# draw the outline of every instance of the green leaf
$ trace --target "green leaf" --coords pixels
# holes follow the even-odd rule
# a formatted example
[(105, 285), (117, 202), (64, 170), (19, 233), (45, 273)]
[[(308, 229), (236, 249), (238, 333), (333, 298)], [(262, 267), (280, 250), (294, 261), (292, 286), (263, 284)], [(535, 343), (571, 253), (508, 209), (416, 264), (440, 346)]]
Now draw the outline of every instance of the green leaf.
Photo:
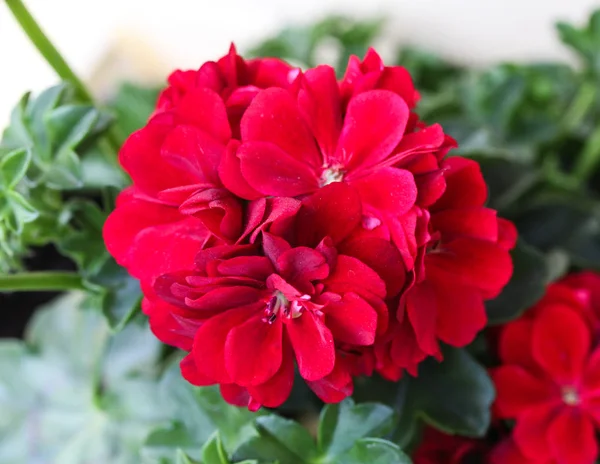
[(81, 166), (81, 162), (77, 154), (70, 148), (66, 148), (59, 152), (55, 159), (50, 164), (42, 178), (48, 187), (59, 190), (75, 189), (83, 186), (83, 178)]
[(356, 404), (349, 398), (340, 403), (327, 405), (323, 410), (318, 430), (318, 442), (319, 450), (324, 453), (329, 462), (337, 462), (332, 460), (352, 447), (355, 441), (364, 437), (375, 437), (382, 436), (392, 428), (393, 410), (385, 405), (374, 403)]
[(355, 442), (354, 446), (336, 462), (342, 462), (345, 464), (411, 464), (412, 461), (404, 454), (398, 446), (393, 443), (386, 440), (375, 438), (364, 438)]
[(230, 464), (227, 454), (224, 448), (222, 443), (218, 432), (215, 432), (211, 438), (206, 442), (202, 449), (202, 464)]
[(549, 281), (549, 272), (546, 259), (543, 254), (519, 240), (516, 247), (511, 252), (514, 270), (510, 281), (498, 297), (485, 303), (490, 324), (504, 323), (516, 318), (540, 299), (546, 290), (546, 286)]
[(207, 442), (213, 433), (218, 430), (226, 450), (232, 451), (237, 448), (239, 444), (256, 434), (252, 424), (257, 415), (246, 410), (227, 404), (223, 399), (217, 387), (194, 387), (183, 379), (177, 364), (173, 364), (165, 373), (159, 385), (160, 401), (160, 407), (166, 411), (171, 421), (177, 421), (168, 428), (161, 427), (152, 433), (142, 452), (143, 456), (154, 459), (148, 462), (158, 462), (162, 459), (172, 460), (178, 449), (182, 449), (194, 459), (200, 458), (200, 450), (203, 444)]
[(65, 150), (73, 150), (88, 137), (96, 134), (106, 129), (110, 120), (94, 107), (89, 105), (73, 104), (67, 104), (54, 109), (47, 114), (46, 119), (49, 135), (53, 143), (53, 148), (56, 152), (60, 153)]
[(83, 298), (82, 294), (69, 294), (38, 310), (28, 328), (25, 341), (17, 347), (14, 343), (0, 342), (0, 370), (18, 363), (18, 367), (8, 375), (0, 375), (0, 407), (3, 412), (0, 421), (0, 461), (4, 464), (18, 464), (32, 461), (77, 464), (87, 462), (101, 462), (123, 464), (137, 464), (139, 460), (138, 452), (142, 442), (151, 429), (167, 418), (157, 405), (156, 367), (159, 353), (159, 345), (146, 327), (131, 325), (117, 337), (111, 338), (107, 327), (100, 315), (81, 306)]
[(19, 193), (12, 191), (5, 192), (8, 205), (12, 213), (11, 219), (9, 219), (9, 227), (18, 234), (22, 231), (24, 224), (34, 221), (39, 215), (38, 211)]
[(13, 189), (23, 178), (31, 161), (31, 154), (29, 150), (24, 148), (13, 150), (0, 158), (0, 185), (4, 185), (5, 189)]
[(430, 358), (419, 365), (419, 375), (415, 378), (406, 377), (400, 381), (399, 412), (401, 420), (394, 433), (394, 442), (406, 447), (415, 431), (416, 419), (421, 418), (435, 427), (448, 433), (477, 437), (484, 436), (490, 423), (490, 408), (495, 396), (493, 384), (484, 367), (480, 365), (464, 350), (446, 347), (443, 351), (444, 360), (440, 363)]
[(255, 424), (258, 435), (249, 439), (235, 451), (234, 459), (252, 459), (272, 461), (277, 460), (291, 464), (302, 464), (315, 458), (317, 454), (317, 447), (306, 429), (294, 421), (273, 415), (258, 418)]
[(131, 277), (125, 269), (116, 264), (113, 258), (107, 258), (97, 274), (90, 278), (89, 281), (101, 294), (101, 308), (112, 330), (117, 331), (122, 330), (127, 324), (140, 310), (140, 303), (142, 296), (139, 281)]

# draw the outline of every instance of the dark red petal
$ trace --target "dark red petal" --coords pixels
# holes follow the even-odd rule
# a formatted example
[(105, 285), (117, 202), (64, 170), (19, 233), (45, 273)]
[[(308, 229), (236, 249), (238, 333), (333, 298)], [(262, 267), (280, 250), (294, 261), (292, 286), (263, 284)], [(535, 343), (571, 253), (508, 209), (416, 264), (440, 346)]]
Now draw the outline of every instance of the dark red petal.
[(189, 354), (181, 360), (180, 365), (181, 374), (187, 381), (196, 386), (206, 386), (215, 384), (216, 382), (208, 377), (205, 376), (199, 372), (196, 366), (194, 358), (192, 354)]
[(440, 310), (435, 287), (432, 282), (427, 280), (412, 287), (406, 294), (406, 309), (408, 317), (413, 328), (416, 339), (420, 348), (429, 355), (434, 355), (438, 353), (440, 349), (438, 344), (436, 331), (438, 314)]
[(533, 356), (537, 363), (557, 382), (565, 382), (579, 381), (591, 344), (591, 337), (590, 332), (584, 321), (577, 311), (567, 306), (549, 304), (537, 316), (533, 326), (532, 341), (532, 350)]
[(264, 314), (260, 313), (242, 324), (238, 325), (229, 332), (225, 346), (225, 362), (227, 370), (234, 383), (245, 385), (259, 385), (269, 380), (280, 368), (282, 361), (282, 324), (279, 320), (272, 324), (264, 321)]
[(288, 242), (281, 238), (271, 234), (267, 232), (263, 232), (263, 250), (265, 254), (270, 260), (277, 270), (278, 268), (278, 261), (280, 256), (287, 251), (291, 250), (291, 247)]
[(227, 146), (220, 161), (218, 169), (220, 180), (227, 189), (236, 195), (247, 200), (253, 200), (261, 197), (262, 194), (250, 186), (242, 174), (240, 160), (237, 155), (237, 150), (240, 143), (233, 139)]
[(513, 364), (521, 366), (532, 372), (536, 372), (539, 368), (532, 355), (532, 350), (531, 345), (532, 341), (533, 323), (531, 320), (519, 319), (508, 324), (503, 328), (500, 336), (499, 349), (499, 354), (500, 358), (504, 364)]
[(420, 347), (415, 335), (414, 330), (408, 320), (404, 320), (400, 325), (397, 333), (391, 343), (390, 352), (390, 356), (395, 365), (408, 370), (412, 375), (416, 375), (415, 366), (428, 356)]
[(249, 406), (251, 399), (247, 389), (244, 387), (234, 384), (220, 384), (220, 390), (221, 394), (225, 401), (230, 404), (241, 407)]
[(315, 191), (319, 186), (318, 179), (313, 168), (289, 155), (275, 145), (270, 143), (253, 141), (244, 143), (239, 147), (237, 154), (241, 161), (241, 173), (251, 187), (265, 195), (282, 196), (297, 196)]
[(247, 319), (255, 314), (254, 308), (240, 308), (223, 312), (209, 319), (201, 325), (196, 334), (194, 341), (192, 352), (199, 372), (203, 375), (213, 379), (220, 383), (231, 383), (232, 381), (230, 376), (226, 369), (225, 343), (229, 332), (236, 326), (244, 323)]
[(376, 165), (390, 155), (394, 148), (402, 138), (409, 114), (408, 105), (397, 95), (387, 90), (372, 90), (357, 95), (350, 100), (347, 110), (335, 157), (342, 161), (342, 165), (351, 170), (360, 166), (364, 168)]
[(183, 97), (175, 109), (175, 113), (177, 118), (180, 123), (194, 125), (225, 145), (231, 139), (231, 131), (228, 120), (225, 105), (221, 97), (212, 90), (204, 87), (200, 87), (191, 90)]
[(336, 182), (319, 189), (313, 194), (303, 200), (302, 205), (297, 217), (296, 226), (298, 230), (299, 242), (304, 245), (315, 246), (325, 237), (330, 237), (334, 245), (340, 242), (350, 234), (354, 229), (360, 225), (362, 218), (362, 205), (357, 191), (346, 183)]
[(430, 277), (435, 286), (435, 295), (437, 303), (436, 334), (440, 340), (452, 346), (459, 347), (465, 346), (473, 341), (478, 332), (484, 328), (487, 322), (487, 317), (481, 294), (477, 289), (446, 279), (444, 274), (441, 278), (436, 278), (435, 273), (430, 273)]
[(391, 167), (379, 169), (368, 175), (351, 181), (352, 185), (356, 187), (363, 203), (369, 205), (379, 211), (383, 211), (396, 216), (400, 216), (406, 213), (414, 205), (417, 195), (417, 188), (412, 174), (408, 171)]
[(299, 164), (304, 164), (316, 169), (321, 167), (322, 163), (321, 157), (312, 135), (305, 123), (298, 109), (297, 103), (289, 92), (278, 88), (271, 88), (262, 91), (255, 97), (243, 116), (241, 123), (241, 129), (242, 141), (268, 142), (276, 146)]
[(375, 272), (361, 261), (355, 258), (339, 254), (335, 268), (323, 282), (327, 291), (337, 293), (354, 292), (360, 295), (374, 295), (384, 299), (386, 295), (385, 283)]
[(495, 210), (481, 207), (479, 208), (476, 207), (472, 208), (444, 210), (431, 215), (431, 224), (435, 230), (441, 231), (444, 241), (449, 241), (462, 236), (476, 238), (493, 242), (496, 242), (498, 238), (498, 221)]
[(565, 407), (551, 423), (548, 430), (548, 444), (557, 463), (582, 464), (586, 464), (593, 463), (598, 456), (598, 448), (595, 429), (591, 420), (580, 410)]
[(284, 336), (282, 362), (280, 368), (268, 381), (262, 384), (254, 386), (249, 386), (248, 390), (252, 397), (258, 402), (267, 407), (272, 408), (278, 407), (287, 400), (292, 390), (294, 379), (294, 365), (293, 352), (289, 341)]
[(289, 283), (293, 284), (296, 282), (304, 282), (325, 279), (329, 273), (329, 267), (324, 256), (320, 253), (308, 247), (297, 247), (284, 252), (277, 258), (277, 266), (281, 274)]
[(425, 258), (425, 264), (426, 268), (433, 266), (448, 273), (450, 278), (460, 283), (478, 288), (486, 299), (495, 297), (508, 282), (512, 274), (512, 261), (508, 251), (493, 243), (476, 239), (461, 237), (443, 245), (439, 252), (429, 253)]
[(518, 446), (525, 456), (529, 457), (530, 459), (547, 460), (551, 457), (551, 449), (548, 440), (548, 428), (555, 414), (552, 409), (542, 406), (524, 412), (520, 414), (513, 431), (513, 436)]
[(298, 95), (298, 103), (300, 111), (315, 137), (325, 159), (334, 154), (337, 144), (342, 125), (342, 113), (339, 89), (334, 70), (329, 66), (322, 65), (306, 71), (303, 76), (302, 87)]
[(520, 366), (510, 365), (504, 365), (492, 370), (492, 376), (496, 389), (497, 395), (495, 407), (498, 413), (503, 418), (518, 418), (521, 413), (530, 409), (551, 403), (552, 401), (561, 402), (557, 393), (553, 391), (553, 385), (535, 377), (530, 373)]
[(333, 370), (335, 362), (335, 351), (333, 339), (331, 332), (324, 323), (322, 318), (314, 315), (309, 311), (305, 311), (300, 317), (292, 319), (286, 326), (287, 331), (294, 350), (300, 374), (303, 378), (309, 381), (319, 380), (330, 373)]
[(315, 381), (307, 381), (307, 384), (320, 399), (327, 403), (336, 403), (341, 401), (352, 394), (353, 390), (353, 384), (352, 377), (340, 354), (338, 355), (336, 361), (334, 369), (331, 373), (319, 380)]
[(271, 274), (274, 272), (274, 268), (269, 259), (262, 256), (240, 256), (224, 260), (219, 263), (217, 267), (219, 273), (224, 276), (244, 276), (263, 281)]
[(362, 346), (372, 345), (374, 343), (377, 326), (377, 313), (373, 307), (367, 302), (354, 293), (344, 293), (341, 301), (328, 303), (324, 309), (326, 319), (325, 321), (327, 326), (331, 331), (335, 340), (339, 342)]
[(482, 206), (485, 204), (487, 197), (487, 187), (481, 173), (479, 165), (476, 161), (460, 157), (451, 157), (444, 160), (442, 166), (446, 171), (445, 175), (446, 183), (446, 190), (440, 199), (434, 204), (432, 209), (436, 210)]
[(174, 315), (176, 308), (156, 297), (149, 298), (146, 289), (145, 292), (146, 296), (142, 301), (142, 310), (149, 318), (150, 331), (162, 342), (185, 351), (192, 351), (194, 335), (197, 328), (184, 326)]

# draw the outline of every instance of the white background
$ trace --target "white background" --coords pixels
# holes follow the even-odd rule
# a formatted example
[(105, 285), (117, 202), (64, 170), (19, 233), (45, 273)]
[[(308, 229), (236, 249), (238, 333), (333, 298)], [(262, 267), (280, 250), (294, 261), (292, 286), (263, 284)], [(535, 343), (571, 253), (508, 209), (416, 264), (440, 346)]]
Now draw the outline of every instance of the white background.
[[(309, 22), (332, 12), (348, 13), (362, 17), (384, 15), (388, 18), (388, 41), (419, 44), (462, 62), (482, 64), (504, 60), (567, 59), (569, 55), (559, 44), (552, 24), (559, 19), (582, 22), (594, 7), (600, 7), (600, 1), (583, 0), (268, 0), (25, 0), (36, 18), (76, 70), (89, 82), (96, 93), (105, 93), (115, 80), (124, 77), (147, 81), (161, 81), (174, 67), (197, 68), (201, 62), (224, 54), (230, 42), (235, 41), (241, 50), (287, 24)], [(56, 81), (54, 74), (38, 55), (16, 24), (4, 2), (0, 0), (0, 124), (4, 125), (11, 107), (25, 91), (43, 89)]]

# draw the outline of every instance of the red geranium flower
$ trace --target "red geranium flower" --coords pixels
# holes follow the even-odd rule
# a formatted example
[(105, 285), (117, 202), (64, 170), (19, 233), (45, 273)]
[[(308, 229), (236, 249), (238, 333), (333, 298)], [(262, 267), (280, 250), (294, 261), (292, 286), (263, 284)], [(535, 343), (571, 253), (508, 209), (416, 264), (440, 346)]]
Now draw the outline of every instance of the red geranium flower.
[(581, 290), (574, 290), (568, 286), (575, 279), (569, 278), (551, 288), (546, 297), (523, 318), (505, 326), (500, 338), (500, 355), (503, 365), (492, 372), (497, 391), (496, 411), (501, 418), (515, 419), (514, 440), (525, 456), (539, 459), (543, 458), (571, 464), (592, 464), (598, 456), (596, 432), (599, 419), (598, 408), (600, 404), (600, 351), (592, 337), (592, 331), (584, 316), (588, 311), (589, 300), (582, 298)]
[[(426, 127), (412, 111), (419, 97), (405, 69), (385, 66), (372, 49), (362, 62), (353, 56), (343, 81), (337, 82), (332, 67), (322, 66), (302, 72), (274, 59), (243, 60), (233, 49), (222, 59), (204, 64), (198, 71), (174, 72), (148, 124), (129, 138), (120, 152), (120, 162), (133, 179), (133, 186), (123, 192), (103, 231), (109, 252), (141, 282), (144, 294), (143, 309), (150, 317), (151, 330), (163, 341), (193, 353), (182, 362), (183, 373), (193, 384), (220, 383), (224, 397), (233, 404), (280, 405), (289, 391), (295, 356), (301, 373), (316, 393), (327, 401), (339, 401), (352, 392), (352, 377), (378, 371), (390, 378), (398, 378), (404, 368), (414, 372), (418, 363), (428, 355), (439, 356), (438, 339), (458, 347), (470, 342), (486, 321), (482, 301), (496, 295), (511, 275), (509, 251), (515, 240), (491, 210), (483, 207), (487, 190), (475, 162), (445, 156), (456, 143), (437, 125)], [(240, 362), (240, 356), (258, 350), (267, 354), (246, 365)], [(341, 272), (349, 278), (344, 288), (335, 283)], [(275, 255), (270, 247), (275, 243), (286, 249)], [(310, 263), (322, 263), (311, 271)]]

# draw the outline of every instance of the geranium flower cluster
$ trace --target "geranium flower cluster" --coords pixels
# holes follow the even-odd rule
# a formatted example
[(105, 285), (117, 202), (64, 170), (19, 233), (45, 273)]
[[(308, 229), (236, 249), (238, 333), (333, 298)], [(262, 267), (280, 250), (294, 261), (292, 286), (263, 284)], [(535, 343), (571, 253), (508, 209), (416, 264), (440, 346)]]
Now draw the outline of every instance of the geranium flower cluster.
[(498, 354), (502, 365), (491, 370), (498, 396), (493, 408), (493, 426), (487, 438), (477, 439), (446, 435), (433, 429), (427, 429), (422, 442), (415, 452), (413, 459), (416, 464), (592, 464), (598, 459), (597, 433), (600, 415), (600, 275), (590, 272), (573, 274), (550, 286), (544, 298), (517, 320), (501, 327), (498, 342)]
[(440, 341), (457, 347), (468, 344), (486, 323), (483, 301), (497, 296), (513, 273), (509, 251), (517, 240), (514, 227), (484, 206), (488, 192), (476, 161), (446, 155), (456, 144), (438, 125), (425, 126), (413, 111), (419, 97), (405, 68), (387, 67), (372, 49), (362, 61), (353, 56), (341, 82), (329, 65), (303, 71), (271, 58), (244, 61), (233, 49), (217, 62), (207, 62), (197, 71), (173, 72), (146, 127), (131, 135), (120, 152), (120, 161), (134, 183), (119, 196), (116, 209), (105, 222), (104, 237), (110, 253), (140, 281), (144, 293), (143, 308), (158, 339), (191, 353), (181, 363), (183, 376), (195, 385), (219, 384), (225, 400), (254, 409), (282, 405), (291, 391), (296, 364), (300, 375), (325, 402), (338, 402), (352, 393), (353, 376), (377, 373), (396, 380), (405, 369), (416, 375), (418, 363), (430, 355), (441, 358)]
[(512, 437), (524, 456), (541, 461), (571, 464), (593, 464), (598, 457), (597, 433), (600, 415), (600, 276), (589, 271), (569, 276), (549, 288), (545, 297), (521, 318), (504, 326), (498, 350), (503, 365), (493, 371), (493, 378), (497, 391), (495, 410), (497, 417), (516, 421)]

